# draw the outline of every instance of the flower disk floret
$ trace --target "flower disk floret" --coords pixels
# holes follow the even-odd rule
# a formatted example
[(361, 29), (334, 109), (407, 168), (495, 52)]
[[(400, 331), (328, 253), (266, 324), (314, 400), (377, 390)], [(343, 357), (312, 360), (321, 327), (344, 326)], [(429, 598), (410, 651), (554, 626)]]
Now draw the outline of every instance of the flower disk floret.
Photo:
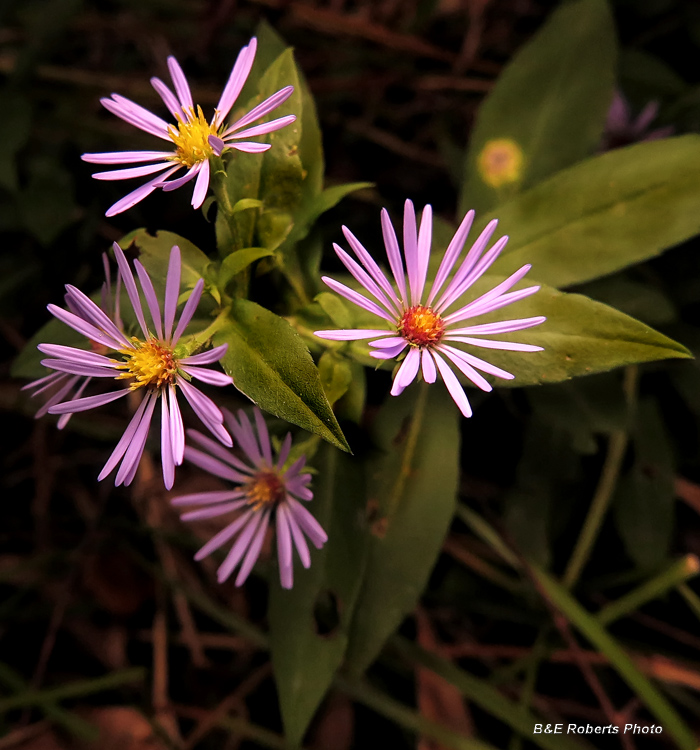
[(222, 582), (229, 578), (236, 567), (241, 565), (234, 583), (241, 586), (250, 573), (260, 553), (269, 524), (274, 516), (281, 586), (288, 589), (293, 586), (293, 546), (307, 569), (311, 562), (306, 536), (319, 550), (327, 540), (327, 535), (313, 516), (299, 501), (312, 501), (313, 495), (309, 487), (311, 475), (303, 472), (306, 460), (303, 455), (285, 469), (292, 445), (291, 433), (286, 436), (274, 461), (268, 430), (260, 410), (254, 407), (255, 428), (243, 410), (239, 410), (237, 419), (230, 411), (223, 410), (226, 424), (245, 457), (245, 462), (196, 430), (188, 430), (188, 438), (199, 447), (187, 446), (184, 457), (204, 470), (233, 484), (234, 488), (230, 490), (194, 493), (175, 498), (172, 502), (177, 506), (200, 506), (180, 516), (185, 521), (209, 519), (235, 512), (240, 514), (200, 549), (194, 557), (199, 561), (235, 538), (236, 539), (218, 571), (218, 581)]
[(492, 312), (537, 292), (540, 286), (510, 291), (530, 270), (531, 265), (525, 265), (491, 290), (459, 307), (467, 291), (487, 272), (506, 244), (507, 236), (502, 237), (487, 249), (497, 225), (497, 220), (491, 221), (478, 237), (458, 267), (458, 262), (474, 218), (473, 210), (467, 213), (448, 246), (429, 291), (426, 286), (432, 239), (432, 210), (430, 204), (425, 207), (418, 227), (412, 201), (405, 201), (403, 228), (403, 254), (387, 211), (382, 208), (381, 221), (385, 248), (394, 283), (390, 281), (371, 255), (346, 226), (342, 230), (360, 264), (335, 243), (335, 252), (348, 271), (370, 296), (366, 296), (329, 277), (322, 279), (332, 289), (350, 301), (381, 319), (390, 329), (356, 329), (316, 331), (315, 335), (325, 339), (340, 341), (372, 339), (370, 357), (386, 360), (404, 356), (392, 383), (391, 395), (399, 395), (421, 372), (425, 382), (434, 383), (439, 373), (455, 402), (465, 417), (471, 417), (472, 409), (452, 366), (482, 390), (489, 391), (493, 388), (480, 372), (511, 380), (512, 374), (454, 345), (465, 344), (473, 347), (528, 352), (540, 351), (542, 347), (481, 337), (527, 329), (545, 322), (545, 317), (539, 316), (466, 326), (463, 321)]
[[(176, 348), (199, 303), (204, 286), (201, 278), (194, 287), (175, 326), (175, 321), (180, 291), (181, 257), (179, 247), (173, 247), (170, 255), (162, 310), (150, 277), (138, 259), (134, 263), (153, 326), (147, 324), (135, 279), (121, 248), (115, 242), (114, 251), (122, 280), (143, 336), (127, 336), (118, 313), (111, 317), (87, 296), (71, 285), (67, 285), (66, 299), (68, 310), (50, 304), (47, 309), (57, 318), (86, 337), (91, 350), (47, 343), (38, 345), (39, 350), (50, 357), (41, 363), (63, 376), (86, 378), (74, 397), (60, 402), (70, 389), (62, 388), (60, 398), (53, 397), (47, 411), (52, 414), (67, 415), (91, 409), (124, 397), (129, 392), (141, 392), (143, 397), (125, 432), (99, 475), (100, 481), (119, 465), (115, 483), (128, 485), (134, 478), (144, 449), (156, 403), (161, 403), (161, 448), (163, 476), (166, 489), (173, 487), (175, 467), (183, 462), (185, 446), (184, 426), (177, 396), (181, 392), (201, 421), (225, 445), (232, 445), (231, 437), (223, 426), (223, 415), (214, 402), (191, 383), (192, 378), (218, 387), (233, 383), (227, 374), (202, 366), (218, 362), (226, 352), (227, 344), (191, 356), (182, 356)], [(84, 397), (82, 393), (90, 378), (113, 379), (118, 387), (105, 393)], [(66, 385), (76, 385), (71, 379)]]
[[(196, 178), (191, 205), (198, 209), (205, 200), (210, 180), (210, 157), (220, 155), (228, 148), (251, 153), (261, 153), (270, 148), (270, 144), (246, 140), (273, 132), (295, 121), (295, 115), (289, 115), (256, 125), (252, 125), (286, 101), (293, 92), (293, 86), (284, 87), (230, 125), (225, 126), (225, 120), (237, 99), (249, 75), (256, 54), (257, 42), (254, 37), (240, 52), (211, 120), (207, 120), (200, 106), (195, 106), (188, 82), (177, 60), (170, 56), (167, 61), (174, 91), (158, 78), (152, 78), (151, 83), (176, 122), (170, 123), (118, 93), (101, 100), (104, 107), (123, 120), (169, 143), (170, 151), (131, 151), (83, 154), (82, 159), (90, 163), (107, 165), (136, 164), (144, 165), (94, 173), (93, 177), (102, 180), (121, 180), (158, 174), (107, 209), (106, 216), (113, 216), (129, 209), (159, 188), (170, 192)], [(180, 177), (169, 179), (183, 168), (188, 171)]]

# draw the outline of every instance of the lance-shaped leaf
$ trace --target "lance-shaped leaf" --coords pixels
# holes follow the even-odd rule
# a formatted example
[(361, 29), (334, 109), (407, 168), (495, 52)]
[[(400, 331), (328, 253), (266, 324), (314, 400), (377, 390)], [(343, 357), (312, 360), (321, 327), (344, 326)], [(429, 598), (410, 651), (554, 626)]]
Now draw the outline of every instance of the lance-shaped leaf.
[[(548, 319), (542, 324), (519, 332), (479, 337), (484, 340), (492, 339), (519, 342), (543, 347), (545, 351), (535, 352), (504, 351), (459, 344), (459, 347), (513, 374), (514, 380), (493, 379), (496, 386), (519, 386), (558, 382), (584, 375), (610, 370), (624, 365), (670, 358), (688, 358), (693, 356), (684, 346), (643, 323), (611, 307), (579, 294), (564, 293), (543, 284), (541, 290), (527, 298), (489, 314), (466, 321), (463, 325), (478, 325), (508, 319), (528, 318), (542, 315)], [(474, 285), (466, 302), (493, 287), (503, 280), (501, 276), (487, 275)]]
[(614, 25), (606, 0), (578, 0), (560, 5), (538, 32), (513, 58), (480, 108), (466, 158), (464, 187), (459, 203), (462, 214), (471, 208), (481, 211), (491, 208), (504, 198), (576, 162), (592, 152), (600, 139), (614, 87), (616, 48)]
[[(476, 316), (459, 324), (459, 328), (509, 320), (543, 316), (548, 319), (542, 324), (523, 331), (477, 337), (485, 342), (491, 339), (542, 346), (545, 351), (535, 352), (506, 351), (457, 343), (457, 347), (513, 374), (514, 380), (492, 379), (492, 384), (501, 387), (531, 385), (564, 381), (578, 376), (607, 371), (625, 365), (671, 358), (688, 358), (692, 356), (686, 347), (643, 323), (609, 306), (580, 294), (564, 293), (543, 283), (540, 290), (526, 298), (488, 314)], [(370, 348), (366, 341), (330, 342), (315, 339), (322, 344), (346, 353), (358, 362), (376, 368), (377, 362), (369, 357)], [(504, 281), (504, 276), (493, 274), (483, 275), (456, 304), (463, 306), (483, 295)], [(358, 308), (346, 304), (338, 310), (348, 310), (352, 316), (352, 328), (377, 328), (377, 317)], [(318, 328), (338, 326), (341, 319), (334, 315), (335, 320), (326, 314), (315, 323)], [(540, 283), (528, 277), (513, 288), (517, 289)], [(357, 282), (344, 276), (337, 276), (344, 284), (359, 289)], [(321, 306), (315, 303), (304, 310), (304, 315), (310, 315)], [(302, 329), (315, 322), (311, 319), (298, 323)]]
[(320, 436), (338, 448), (350, 450), (322, 388), (318, 370), (314, 364), (308, 349), (297, 332), (282, 318), (249, 300), (235, 300), (232, 305), (229, 319), (214, 336), (215, 345), (228, 343), (228, 349), (222, 361), (225, 370), (233, 379), (234, 385), (264, 410)]
[(425, 586), (438, 555), (454, 511), (459, 473), (459, 448), (458, 412), (444, 388), (423, 385), (410, 387), (400, 398), (389, 398), (375, 419), (375, 442), (381, 454), (369, 464), (368, 514), (371, 522), (369, 550), (362, 589), (352, 624), (347, 659), (348, 669), (355, 674), (363, 672), (376, 657), (385, 641), (414, 607)]
[(508, 274), (525, 263), (533, 263), (533, 273), (538, 279), (557, 287), (582, 283), (656, 256), (666, 249), (700, 233), (700, 135), (687, 135), (657, 141), (638, 144), (604, 154), (573, 166), (499, 207), (493, 216), (484, 216), (479, 223), (484, 225), (492, 218), (499, 218), (498, 231), (511, 237), (494, 269)]
[(180, 248), (182, 262), (182, 284), (187, 287), (193, 287), (199, 279), (205, 275), (207, 268), (211, 262), (210, 258), (190, 241), (172, 232), (161, 230), (157, 231), (155, 235), (150, 234), (144, 227), (131, 232), (120, 240), (119, 244), (124, 250), (134, 243), (140, 252), (139, 259), (156, 285), (161, 284), (164, 288), (172, 246), (176, 246)]
[(291, 746), (298, 747), (307, 727), (343, 660), (348, 642), (348, 633), (362, 579), (363, 565), (368, 537), (364, 521), (365, 482), (361, 466), (329, 445), (324, 445), (313, 464), (318, 471), (313, 485), (314, 497), (311, 509), (328, 534), (329, 542), (318, 552), (313, 554), (311, 566), (307, 571), (296, 565), (293, 590), (283, 590), (276, 580), (271, 587), (269, 604), (270, 640), (272, 659), (287, 739)]

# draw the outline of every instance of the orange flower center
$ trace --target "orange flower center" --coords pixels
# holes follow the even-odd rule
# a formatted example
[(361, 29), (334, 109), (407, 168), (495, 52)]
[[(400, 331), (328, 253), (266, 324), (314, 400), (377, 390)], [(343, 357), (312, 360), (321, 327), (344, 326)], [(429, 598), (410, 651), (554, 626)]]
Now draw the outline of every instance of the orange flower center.
[(245, 489), (248, 500), (248, 504), (257, 510), (264, 506), (281, 502), (284, 498), (286, 493), (284, 483), (276, 472), (268, 470), (257, 472), (245, 486)]
[(445, 329), (445, 324), (442, 318), (432, 308), (421, 305), (415, 305), (405, 311), (397, 327), (398, 333), (411, 345), (423, 348), (433, 346), (441, 340)]
[(145, 386), (160, 388), (173, 382), (177, 373), (177, 362), (173, 350), (167, 346), (154, 339), (143, 342), (133, 338), (136, 349), (123, 349), (119, 352), (126, 357), (126, 361), (116, 368), (126, 371), (116, 377), (119, 379), (133, 379), (129, 386), (132, 391)]

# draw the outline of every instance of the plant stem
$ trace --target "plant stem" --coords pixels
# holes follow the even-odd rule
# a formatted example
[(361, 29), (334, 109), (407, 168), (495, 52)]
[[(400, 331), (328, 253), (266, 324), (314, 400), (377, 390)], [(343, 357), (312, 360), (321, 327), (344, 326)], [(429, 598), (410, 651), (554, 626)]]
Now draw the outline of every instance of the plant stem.
[(411, 474), (411, 465), (415, 456), (418, 439), (421, 431), (428, 393), (428, 384), (421, 380), (419, 394), (412, 416), (401, 462), (401, 468), (396, 482), (391, 491), (387, 500), (385, 516), (389, 524), (397, 510), (407, 482)]
[(617, 672), (663, 727), (664, 733), (668, 733), (675, 741), (680, 750), (696, 750), (697, 744), (692, 733), (681, 717), (664, 696), (638, 668), (622, 647), (617, 642), (604, 628), (593, 615), (585, 610), (564, 587), (542, 570), (532, 565), (532, 573), (539, 586), (541, 592), (584, 637), (601, 653), (605, 655)]
[(124, 684), (142, 681), (145, 676), (145, 669), (138, 667), (115, 672), (92, 680), (86, 680), (70, 683), (51, 689), (43, 691), (28, 690), (18, 695), (0, 700), (0, 714), (13, 709), (29, 706), (46, 706), (63, 700), (82, 697), (96, 693), (113, 689)]
[[(566, 588), (572, 588), (578, 580), (588, 560), (604, 520), (614, 492), (628, 443), (628, 430), (616, 430), (611, 434), (603, 469), (581, 532), (562, 579)], [(629, 413), (632, 414), (636, 399), (638, 369), (636, 365), (626, 367), (624, 378), (623, 389)]]
[(421, 735), (437, 740), (442, 746), (456, 750), (496, 750), (493, 746), (482, 741), (459, 734), (444, 726), (429, 720), (363, 681), (350, 680), (345, 677), (337, 676), (334, 683), (342, 692), (380, 714)]
[(624, 596), (602, 608), (598, 613), (596, 618), (600, 624), (606, 626), (630, 612), (634, 611), (647, 602), (664, 594), (669, 590), (683, 583), (700, 572), (700, 563), (695, 555), (689, 554), (674, 563), (666, 570), (633, 590)]

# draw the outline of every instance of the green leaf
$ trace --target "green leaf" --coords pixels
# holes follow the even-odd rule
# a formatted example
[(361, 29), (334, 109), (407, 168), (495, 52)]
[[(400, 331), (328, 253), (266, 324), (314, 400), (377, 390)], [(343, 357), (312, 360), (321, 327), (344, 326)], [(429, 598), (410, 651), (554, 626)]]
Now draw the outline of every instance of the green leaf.
[(51, 317), (26, 344), (12, 364), (11, 376), (15, 378), (27, 378), (34, 379), (47, 375), (50, 371), (39, 363), (47, 356), (38, 351), (37, 346), (42, 343), (52, 343), (86, 349), (88, 343), (85, 337), (62, 322), (55, 318)]
[[(462, 345), (458, 347), (514, 374), (514, 380), (493, 380), (494, 384), (501, 387), (529, 385), (564, 381), (574, 377), (605, 371), (624, 365), (670, 358), (687, 358), (692, 356), (685, 347), (644, 324), (610, 307), (579, 294), (564, 293), (543, 284), (540, 291), (507, 307), (469, 321), (473, 325), (508, 319), (516, 319), (542, 315), (548, 318), (544, 323), (531, 329), (484, 338), (522, 342), (544, 347), (544, 351), (531, 353), (494, 350)], [(470, 290), (469, 299), (475, 298), (502, 281), (501, 277), (486, 275)]]
[(266, 248), (251, 247), (237, 251), (225, 257), (219, 270), (217, 282), (219, 287), (223, 289), (233, 277), (242, 271), (254, 262), (261, 258), (273, 255), (273, 251)]
[(255, 199), (245, 198), (238, 201), (233, 207), (232, 212), (233, 214), (237, 213), (241, 211), (248, 210), (252, 208), (261, 208), (263, 205), (262, 201)]
[(201, 277), (205, 276), (211, 259), (190, 241), (172, 232), (161, 230), (156, 232), (155, 236), (150, 234), (144, 227), (131, 232), (120, 240), (119, 245), (123, 248), (127, 248), (134, 242), (140, 251), (139, 259), (146, 269), (154, 282), (164, 285), (166, 279), (169, 260), (172, 247), (176, 245), (180, 248), (182, 261), (181, 281), (184, 286), (192, 288)]
[(349, 630), (362, 579), (363, 563), (368, 537), (363, 521), (365, 490), (363, 472), (356, 462), (330, 446), (325, 444), (313, 465), (319, 470), (314, 483), (314, 499), (309, 508), (328, 534), (329, 541), (320, 551), (314, 553), (311, 567), (306, 571), (296, 565), (294, 588), (288, 591), (281, 588), (277, 580), (271, 585), (269, 606), (270, 640), (272, 659), (286, 734), (289, 744), (295, 747), (300, 743), (308, 725), (342, 661), (347, 647)]
[(675, 304), (659, 286), (650, 282), (629, 278), (621, 273), (616, 275), (589, 282), (577, 290), (595, 299), (612, 306), (629, 315), (651, 325), (663, 325), (675, 321), (678, 317), (678, 312)]
[[(465, 184), (459, 203), (461, 214), (472, 208), (479, 212), (492, 207), (507, 195), (529, 186), (587, 156), (599, 142), (614, 88), (616, 48), (614, 23), (605, 0), (577, 0), (560, 6), (529, 42), (515, 55), (480, 108), (470, 142), (465, 164)], [(515, 179), (493, 186), (484, 181), (479, 168), (479, 159), (487, 143), (503, 140), (514, 143), (522, 154), (522, 164)]]
[(382, 454), (369, 465), (369, 497), (368, 508), (371, 524), (371, 538), (362, 592), (353, 618), (347, 661), (349, 671), (356, 675), (362, 673), (375, 658), (386, 640), (416, 604), (439, 553), (454, 512), (459, 473), (459, 449), (458, 411), (444, 389), (423, 385), (409, 389), (399, 398), (390, 397), (377, 416), (375, 441)]
[(318, 367), (322, 386), (330, 404), (332, 405), (342, 397), (349, 389), (352, 379), (351, 361), (337, 353), (329, 350), (324, 352), (319, 361)]
[(315, 301), (338, 328), (353, 328), (353, 319), (352, 314), (348, 307), (348, 302), (338, 295), (328, 292), (322, 292), (315, 296)]
[(275, 119), (283, 116), (296, 115), (296, 121), (265, 136), (264, 140), (272, 145), (262, 158), (259, 197), (264, 203), (263, 217), (266, 211), (273, 210), (292, 214), (301, 202), (302, 184), (304, 177), (302, 165), (299, 155), (299, 145), (302, 129), (302, 100), (299, 84), (298, 72), (293, 56), (293, 52), (290, 47), (270, 66), (263, 79), (271, 94), (285, 86), (291, 85), (295, 87), (294, 93), (281, 105), (273, 111)]
[(610, 152), (575, 165), (499, 207), (494, 217), (499, 219), (499, 230), (511, 236), (509, 242), (494, 268), (507, 275), (526, 263), (532, 264), (536, 278), (554, 286), (561, 287), (588, 281), (650, 258), (700, 232), (700, 135), (687, 135), (652, 142), (642, 143)]
[(250, 301), (236, 299), (232, 304), (230, 318), (214, 336), (215, 345), (228, 343), (229, 348), (222, 361), (225, 370), (233, 379), (235, 386), (264, 410), (320, 436), (342, 450), (350, 450), (321, 386), (320, 377), (307, 348), (297, 333), (286, 320)]
[(366, 393), (367, 389), (366, 378), (363, 366), (359, 363), (348, 359), (351, 376), (350, 384), (347, 391), (339, 400), (335, 406), (335, 412), (339, 420), (347, 419), (357, 424), (361, 422), (364, 411), (366, 400)]
[(622, 477), (616, 489), (614, 504), (616, 527), (628, 556), (641, 568), (654, 569), (661, 565), (669, 552), (673, 534), (675, 501), (675, 468), (672, 447), (656, 402), (645, 398), (638, 407), (633, 435), (636, 461), (629, 473)]
[(529, 560), (546, 567), (551, 560), (552, 519), (556, 504), (562, 496), (569, 497), (567, 490), (567, 480), (573, 487), (580, 478), (577, 471), (579, 463), (570, 443), (561, 430), (542, 423), (539, 419), (533, 418), (528, 426), (525, 438), (522, 457), (518, 467), (516, 483), (506, 493), (504, 503), (504, 519), (505, 525), (518, 550)]

